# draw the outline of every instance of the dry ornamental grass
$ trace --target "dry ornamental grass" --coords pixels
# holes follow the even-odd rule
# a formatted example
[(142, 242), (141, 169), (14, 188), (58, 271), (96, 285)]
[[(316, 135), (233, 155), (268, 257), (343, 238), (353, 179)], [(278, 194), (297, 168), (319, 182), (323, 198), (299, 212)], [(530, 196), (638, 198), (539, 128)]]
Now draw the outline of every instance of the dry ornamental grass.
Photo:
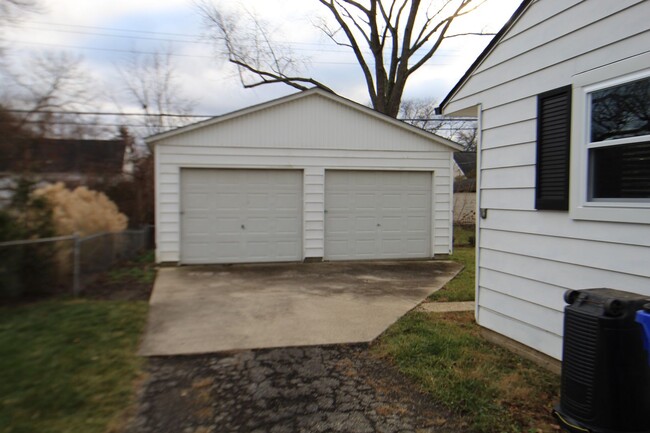
[(60, 182), (42, 187), (34, 191), (34, 196), (45, 198), (52, 207), (54, 224), (57, 234), (64, 235), (76, 234), (83, 236), (103, 232), (118, 232), (127, 228), (128, 218), (118, 210), (117, 206), (103, 193), (91, 190), (83, 186), (78, 187), (73, 190), (67, 189), (64, 184)]

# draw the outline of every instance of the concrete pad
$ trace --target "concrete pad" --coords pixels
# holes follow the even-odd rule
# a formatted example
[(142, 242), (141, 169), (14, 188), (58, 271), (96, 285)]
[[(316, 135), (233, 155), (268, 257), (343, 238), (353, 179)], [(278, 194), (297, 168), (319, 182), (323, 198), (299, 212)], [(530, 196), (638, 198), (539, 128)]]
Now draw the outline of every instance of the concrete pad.
[(415, 307), (429, 295), (442, 287), (461, 270), (462, 266), (451, 261), (381, 261), (377, 262), (329, 262), (317, 263), (201, 266), (166, 268), (159, 269), (151, 298), (147, 330), (139, 353), (144, 356), (194, 354), (248, 349), (369, 342), (378, 336), (401, 316)]
[(423, 303), (418, 306), (418, 311), (443, 313), (448, 312), (475, 311), (475, 304), (473, 301), (463, 302), (433, 302), (429, 302)]

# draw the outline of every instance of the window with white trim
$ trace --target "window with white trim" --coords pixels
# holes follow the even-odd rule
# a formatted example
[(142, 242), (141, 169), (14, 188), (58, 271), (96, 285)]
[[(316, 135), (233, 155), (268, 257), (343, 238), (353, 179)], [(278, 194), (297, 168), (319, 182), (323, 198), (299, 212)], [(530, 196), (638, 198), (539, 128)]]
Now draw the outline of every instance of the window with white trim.
[(574, 75), (571, 81), (573, 91), (572, 104), (570, 200), (569, 211), (572, 219), (650, 224), (650, 51), (642, 53), (606, 64)]
[(588, 171), (587, 197), (589, 202), (650, 202), (650, 76), (640, 78), (590, 91), (587, 96), (588, 123), (587, 127)]

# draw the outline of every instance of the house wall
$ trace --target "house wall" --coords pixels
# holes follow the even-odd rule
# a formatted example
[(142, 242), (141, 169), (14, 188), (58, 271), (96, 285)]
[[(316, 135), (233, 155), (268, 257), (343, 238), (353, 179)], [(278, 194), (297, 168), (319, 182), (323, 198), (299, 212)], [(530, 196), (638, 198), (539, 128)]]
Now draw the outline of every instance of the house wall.
[[(479, 219), (479, 246), (477, 288), (477, 319), (480, 324), (560, 360), (563, 328), (563, 292), (568, 289), (607, 287), (650, 295), (650, 224), (604, 222), (574, 219), (568, 212), (535, 210), (535, 183), (537, 94), (571, 84), (575, 76), (649, 50), (650, 38), (648, 22), (650, 2), (625, 0), (558, 1), (538, 0), (531, 5), (457, 93), (444, 111), (448, 113), (479, 105), (482, 128), (479, 162), (479, 207), (488, 209), (487, 219)], [(574, 122), (573, 128), (582, 128)]]
[(330, 99), (316, 94), (218, 122), (155, 141), (155, 161), (157, 185), (157, 262), (179, 262), (180, 238), (180, 171), (181, 167), (304, 169), (303, 244), (304, 258), (324, 257), (324, 191), (325, 169), (338, 169), (428, 171), (434, 173), (433, 222), (432, 241), (434, 254), (449, 254), (451, 250), (451, 190), (452, 150), (446, 146)]

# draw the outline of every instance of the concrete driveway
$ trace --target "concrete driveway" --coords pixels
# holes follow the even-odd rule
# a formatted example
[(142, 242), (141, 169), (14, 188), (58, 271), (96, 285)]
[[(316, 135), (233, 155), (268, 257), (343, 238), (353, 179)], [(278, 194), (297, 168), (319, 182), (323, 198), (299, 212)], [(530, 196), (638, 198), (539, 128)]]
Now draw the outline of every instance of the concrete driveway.
[(144, 356), (195, 354), (248, 349), (371, 342), (400, 317), (423, 301), (427, 296), (440, 288), (460, 271), (461, 265), (448, 261), (382, 261), (378, 262), (326, 262), (320, 263), (202, 266), (163, 268), (159, 270), (151, 298), (147, 330), (139, 353)]

